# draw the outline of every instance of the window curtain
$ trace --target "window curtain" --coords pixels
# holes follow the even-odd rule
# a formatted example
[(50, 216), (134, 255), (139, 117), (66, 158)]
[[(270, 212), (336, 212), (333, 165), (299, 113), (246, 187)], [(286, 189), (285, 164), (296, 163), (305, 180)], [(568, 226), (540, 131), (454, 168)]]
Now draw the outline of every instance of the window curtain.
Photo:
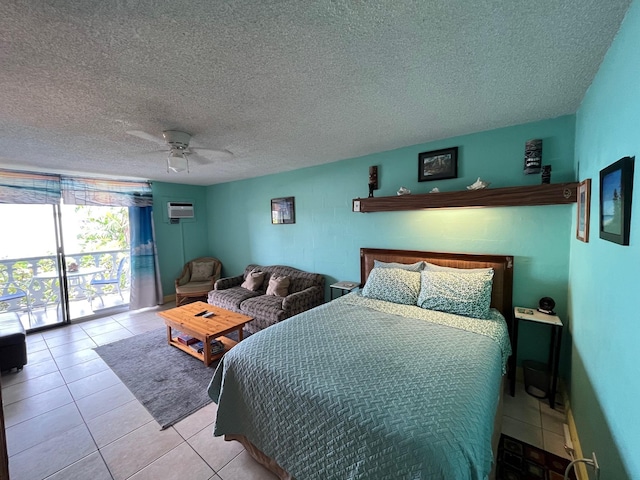
[(4, 170), (0, 170), (0, 203), (7, 204), (59, 204), (61, 193), (61, 179), (58, 175), (23, 172)]
[[(152, 206), (147, 207), (129, 207), (129, 215), (131, 238), (131, 270), (132, 274), (130, 296), (130, 309), (137, 309), (162, 304), (163, 296), (160, 278), (152, 215)], [(135, 280), (132, 272), (136, 272)]]
[(61, 181), (62, 198), (65, 204), (103, 206), (143, 207), (152, 205), (151, 186), (146, 182), (134, 182), (68, 177), (62, 176)]

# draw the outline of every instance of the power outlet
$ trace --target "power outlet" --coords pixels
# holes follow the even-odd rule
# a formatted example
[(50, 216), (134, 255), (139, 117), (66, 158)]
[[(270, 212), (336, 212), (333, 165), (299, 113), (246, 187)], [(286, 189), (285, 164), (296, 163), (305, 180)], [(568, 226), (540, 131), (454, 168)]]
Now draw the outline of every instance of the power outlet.
[(361, 204), (360, 200), (354, 200), (353, 203), (353, 212), (360, 212), (361, 210)]

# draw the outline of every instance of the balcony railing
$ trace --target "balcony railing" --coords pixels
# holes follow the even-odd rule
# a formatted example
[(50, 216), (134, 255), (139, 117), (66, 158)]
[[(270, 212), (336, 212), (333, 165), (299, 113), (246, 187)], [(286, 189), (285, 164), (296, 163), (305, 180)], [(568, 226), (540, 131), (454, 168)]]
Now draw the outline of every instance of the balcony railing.
[[(0, 314), (7, 312), (26, 312), (30, 315), (38, 309), (46, 310), (51, 306), (58, 306), (60, 302), (60, 292), (55, 255), (0, 260)], [(80, 271), (88, 271), (96, 273), (68, 281), (69, 297), (70, 303), (84, 301), (93, 309), (93, 303), (99, 301), (102, 307), (105, 297), (119, 292), (128, 293), (129, 283), (128, 270), (123, 271), (118, 285), (113, 284), (101, 285), (90, 284), (91, 279), (114, 275), (121, 259), (129, 256), (129, 250), (111, 250), (109, 251), (74, 253), (66, 255), (67, 269), (74, 262)]]

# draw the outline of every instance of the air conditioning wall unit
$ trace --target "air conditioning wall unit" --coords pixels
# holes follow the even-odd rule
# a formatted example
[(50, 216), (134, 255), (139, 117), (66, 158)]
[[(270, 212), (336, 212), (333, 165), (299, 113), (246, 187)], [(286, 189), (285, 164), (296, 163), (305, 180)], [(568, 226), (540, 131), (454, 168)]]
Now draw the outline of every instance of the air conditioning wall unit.
[(168, 215), (169, 219), (194, 218), (194, 206), (192, 203), (178, 202), (168, 202)]

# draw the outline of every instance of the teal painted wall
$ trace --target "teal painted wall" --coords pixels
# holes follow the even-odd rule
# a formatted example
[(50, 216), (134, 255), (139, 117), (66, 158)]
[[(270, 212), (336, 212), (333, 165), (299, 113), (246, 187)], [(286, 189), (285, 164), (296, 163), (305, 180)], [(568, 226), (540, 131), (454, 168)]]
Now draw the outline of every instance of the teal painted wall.
[[(156, 182), (152, 184), (152, 189), (154, 201), (153, 211), (159, 263), (162, 280), (163, 296), (175, 295), (174, 281), (180, 274), (186, 262), (194, 258), (210, 255), (209, 243), (209, 217), (206, 198), (206, 187)], [(179, 224), (169, 224), (167, 205), (168, 201), (177, 202), (193, 202), (196, 216), (192, 219), (181, 219)]]
[(634, 0), (624, 21), (578, 111), (576, 125), (576, 164), (580, 179), (591, 178), (593, 182), (589, 244), (573, 241), (571, 247), (569, 308), (573, 321), (571, 328), (573, 339), (571, 386), (571, 401), (582, 446), (586, 454), (595, 451), (602, 469), (601, 478), (615, 479), (640, 478), (640, 411), (638, 400), (640, 396), (640, 316), (638, 312), (638, 268), (640, 264), (640, 165), (636, 160), (630, 242), (630, 246), (622, 246), (599, 239), (599, 171), (624, 156), (638, 156), (640, 149), (640, 3)]
[[(540, 175), (523, 175), (524, 144), (527, 139), (543, 138), (543, 163), (553, 165), (552, 182), (575, 181), (574, 159), (574, 115), (539, 122), (468, 135), (269, 176), (211, 186), (207, 190), (210, 249), (223, 263), (223, 275), (239, 275), (247, 264), (284, 264), (326, 275), (328, 284), (338, 280), (359, 280), (359, 248), (372, 247), (479, 253), (511, 254), (515, 256), (514, 304), (535, 306), (540, 297), (550, 295), (556, 300), (558, 314), (566, 316), (569, 251), (574, 206), (447, 209), (408, 212), (356, 213), (351, 212), (352, 198), (368, 196), (368, 167), (378, 164), (380, 188), (375, 196), (394, 195), (401, 185), (416, 193), (424, 193), (437, 186), (441, 191), (463, 190), (480, 176), (494, 187), (540, 184)], [(418, 152), (459, 145), (459, 179), (418, 183)], [(549, 328), (524, 323), (521, 330), (519, 357), (546, 361)], [(270, 198), (295, 196), (296, 223), (291, 225), (271, 225), (270, 220)]]

